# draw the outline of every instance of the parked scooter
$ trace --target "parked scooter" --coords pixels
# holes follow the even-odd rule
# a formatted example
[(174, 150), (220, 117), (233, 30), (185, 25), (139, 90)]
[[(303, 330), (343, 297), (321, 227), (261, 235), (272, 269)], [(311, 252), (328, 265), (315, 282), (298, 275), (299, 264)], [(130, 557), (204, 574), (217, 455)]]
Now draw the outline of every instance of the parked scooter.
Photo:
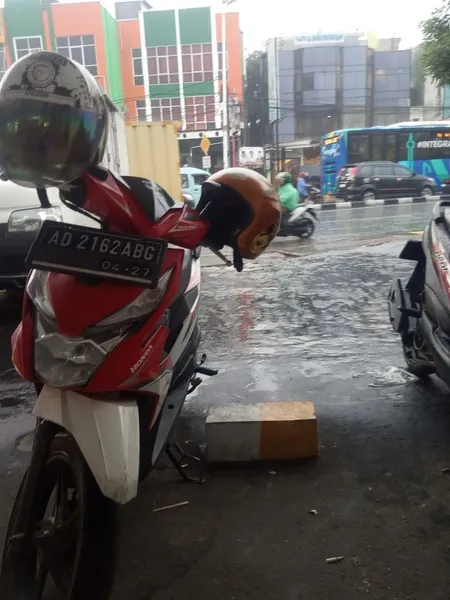
[(450, 262), (449, 258), (450, 246), (450, 200), (438, 202), (434, 207), (431, 221), (423, 235), (422, 241), (408, 241), (400, 255), (401, 259), (414, 261), (416, 264), (410, 278), (405, 282), (398, 278), (392, 281), (388, 299), (389, 316), (394, 331), (400, 334), (406, 363), (410, 372), (423, 379), (435, 372), (450, 387)]
[(311, 238), (315, 230), (315, 222), (319, 222), (318, 216), (315, 210), (311, 207), (307, 205), (302, 205), (293, 210), (289, 215), (284, 214), (281, 222), (281, 226), (277, 236), (283, 237), (294, 236), (303, 239)]
[[(213, 376), (217, 371), (204, 366), (205, 357), (197, 358), (200, 335), (198, 320), (201, 273), (198, 246), (207, 246), (227, 262), (219, 250), (225, 245), (233, 247), (235, 268), (241, 272), (244, 258), (256, 258), (270, 243), (277, 230), (281, 207), (275, 191), (262, 176), (244, 169), (230, 169), (215, 174), (204, 185), (197, 211), (178, 205), (154, 182), (138, 177), (120, 177), (98, 166), (106, 137), (107, 117), (105, 101), (92, 76), (82, 67), (60, 55), (40, 51), (18, 60), (4, 77), (0, 89), (0, 166), (5, 176), (18, 183), (37, 186), (42, 207), (49, 206), (44, 186), (59, 184), (62, 202), (69, 208), (90, 218), (97, 228), (45, 220), (27, 259), (32, 270), (27, 283), (21, 322), (12, 337), (13, 363), (21, 378), (35, 383), (38, 396), (32, 413), (38, 418), (30, 464), (18, 491), (6, 533), (0, 577), (0, 600), (41, 600), (51, 585), (61, 600), (108, 599), (114, 578), (118, 528), (117, 507), (136, 497), (139, 482), (148, 475), (164, 450), (184, 480), (202, 482), (202, 473), (197, 470), (198, 457), (186, 455), (181, 447), (171, 442), (171, 431), (187, 397), (201, 382), (200, 375)], [(68, 93), (78, 100), (67, 102)], [(32, 149), (41, 147), (38, 158)], [(73, 155), (75, 163), (66, 162)]]

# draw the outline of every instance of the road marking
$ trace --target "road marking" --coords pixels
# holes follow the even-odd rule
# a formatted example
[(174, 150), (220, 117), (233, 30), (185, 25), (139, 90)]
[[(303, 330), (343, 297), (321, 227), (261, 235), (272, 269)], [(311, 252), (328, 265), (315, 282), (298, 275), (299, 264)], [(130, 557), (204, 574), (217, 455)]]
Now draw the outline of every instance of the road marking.
[(424, 231), (410, 231), (412, 232), (408, 232), (408, 235), (423, 235)]

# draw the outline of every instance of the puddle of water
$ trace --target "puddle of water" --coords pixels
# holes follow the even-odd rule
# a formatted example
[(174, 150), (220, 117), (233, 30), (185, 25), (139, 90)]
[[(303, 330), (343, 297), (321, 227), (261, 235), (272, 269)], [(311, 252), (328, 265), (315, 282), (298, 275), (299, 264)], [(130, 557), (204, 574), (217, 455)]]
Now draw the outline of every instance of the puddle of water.
[(415, 376), (404, 369), (402, 369), (395, 367), (389, 367), (388, 369), (378, 375), (374, 381), (369, 384), (369, 387), (391, 387), (404, 385), (417, 382), (420, 380)]
[(31, 452), (33, 447), (34, 434), (34, 430), (25, 434), (17, 439), (16, 444), (16, 449), (22, 452), (27, 453)]

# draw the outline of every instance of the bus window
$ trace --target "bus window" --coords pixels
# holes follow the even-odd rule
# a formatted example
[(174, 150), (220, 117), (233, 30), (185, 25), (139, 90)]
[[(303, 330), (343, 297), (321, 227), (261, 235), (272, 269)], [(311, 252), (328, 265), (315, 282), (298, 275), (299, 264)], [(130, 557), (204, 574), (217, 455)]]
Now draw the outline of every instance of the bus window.
[(409, 132), (407, 133), (403, 133), (399, 134), (399, 142), (398, 157), (398, 161), (408, 161), (408, 152), (407, 143), (409, 139), (410, 134)]
[(381, 161), (386, 160), (384, 147), (385, 135), (383, 134), (374, 134), (372, 137), (372, 154), (371, 159), (375, 161)]
[(378, 133), (372, 135), (372, 151), (371, 160), (380, 161), (389, 161), (394, 162), (396, 153), (396, 138), (395, 134)]
[(348, 163), (357, 163), (366, 161), (370, 161), (369, 145), (369, 134), (357, 134), (353, 133), (348, 136), (349, 140)]
[(385, 159), (383, 160), (389, 160), (387, 161), (395, 162), (396, 158), (396, 135), (394, 134), (388, 134), (386, 135), (385, 144)]

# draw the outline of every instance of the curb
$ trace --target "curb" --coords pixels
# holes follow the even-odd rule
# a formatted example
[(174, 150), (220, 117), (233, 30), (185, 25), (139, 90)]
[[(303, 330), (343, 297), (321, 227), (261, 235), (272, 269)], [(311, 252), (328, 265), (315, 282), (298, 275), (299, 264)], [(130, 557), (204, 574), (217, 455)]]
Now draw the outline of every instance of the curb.
[(311, 402), (299, 401), (271, 402), (255, 404), (227, 404), (210, 407), (206, 420), (206, 437), (208, 462), (227, 462), (265, 460), (284, 460), (317, 457), (318, 453), (317, 425), (314, 406)]
[(450, 196), (429, 196), (425, 197), (407, 197), (397, 198), (377, 199), (365, 201), (356, 200), (341, 202), (317, 204), (306, 205), (319, 211), (334, 210), (371, 207), (378, 206), (389, 206), (415, 204), (420, 204), (430, 202), (436, 202), (445, 199), (450, 199)]

